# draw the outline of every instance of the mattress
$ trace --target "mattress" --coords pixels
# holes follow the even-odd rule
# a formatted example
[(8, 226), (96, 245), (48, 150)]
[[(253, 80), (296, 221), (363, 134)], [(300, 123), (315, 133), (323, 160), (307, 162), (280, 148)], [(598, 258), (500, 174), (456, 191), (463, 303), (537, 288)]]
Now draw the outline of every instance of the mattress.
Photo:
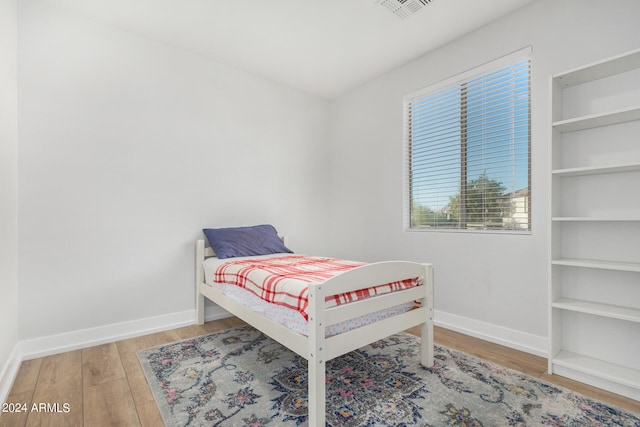
[[(308, 336), (308, 325), (303, 315), (297, 310), (265, 301), (253, 293), (236, 285), (220, 283), (216, 283), (214, 279), (217, 268), (229, 260), (210, 257), (204, 261), (203, 266), (205, 277), (205, 283), (219, 292), (261, 314), (267, 318), (303, 335)], [(391, 317), (407, 312), (417, 305), (413, 302), (408, 302), (365, 315), (329, 326), (325, 330), (327, 337), (335, 335), (373, 323)], [(249, 257), (238, 257), (233, 260), (270, 258), (282, 256), (289, 254), (272, 254), (268, 255)]]

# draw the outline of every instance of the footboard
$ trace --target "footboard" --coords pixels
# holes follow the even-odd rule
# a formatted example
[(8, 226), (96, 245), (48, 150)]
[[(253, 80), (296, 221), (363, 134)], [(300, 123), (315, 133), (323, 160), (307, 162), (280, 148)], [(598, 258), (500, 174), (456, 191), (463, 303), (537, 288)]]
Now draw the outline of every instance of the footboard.
[[(432, 366), (434, 362), (433, 331), (433, 269), (431, 264), (421, 264), (399, 261), (392, 261), (365, 265), (345, 272), (322, 283), (309, 285), (308, 294), (309, 301), (308, 314), (308, 336), (309, 426), (323, 426), (325, 422), (325, 363), (329, 360), (396, 333), (417, 325), (421, 325), (421, 364), (426, 367)], [(370, 313), (399, 304), (417, 300), (421, 303), (419, 308), (341, 334), (326, 338), (325, 328), (329, 325)], [(412, 279), (417, 277), (421, 280), (422, 285), (381, 295), (327, 309), (325, 297), (341, 293), (406, 279)]]
[[(318, 340), (324, 341), (324, 345), (317, 344), (315, 353), (323, 356), (324, 360), (329, 360), (380, 339), (414, 326), (422, 324), (426, 329), (422, 331), (424, 340), (423, 365), (429, 366), (433, 365), (433, 346), (428, 344), (433, 342), (433, 265), (401, 261), (388, 261), (369, 264), (344, 272), (322, 283), (309, 285), (309, 331), (318, 331)], [(325, 339), (324, 329), (331, 325), (411, 301), (420, 301), (420, 307), (405, 313)], [(421, 286), (400, 290), (329, 308), (326, 308), (325, 298), (332, 295), (366, 288), (385, 283), (416, 278), (420, 280)]]

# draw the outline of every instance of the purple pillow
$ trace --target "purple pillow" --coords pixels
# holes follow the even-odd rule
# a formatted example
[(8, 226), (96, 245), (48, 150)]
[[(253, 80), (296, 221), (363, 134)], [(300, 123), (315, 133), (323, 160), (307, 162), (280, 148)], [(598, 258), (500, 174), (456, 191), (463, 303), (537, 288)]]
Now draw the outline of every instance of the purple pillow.
[(294, 253), (285, 246), (272, 225), (265, 224), (256, 226), (209, 229), (202, 229), (217, 257), (221, 259), (244, 256), (264, 255), (278, 253)]

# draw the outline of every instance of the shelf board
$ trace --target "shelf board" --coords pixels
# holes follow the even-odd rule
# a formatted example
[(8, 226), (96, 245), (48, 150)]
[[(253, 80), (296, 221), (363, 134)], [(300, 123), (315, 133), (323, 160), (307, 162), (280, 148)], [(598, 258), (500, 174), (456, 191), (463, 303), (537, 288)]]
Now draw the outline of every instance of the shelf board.
[(551, 261), (552, 265), (566, 266), (588, 268), (611, 270), (634, 272), (640, 272), (640, 263), (620, 262), (596, 260), (563, 258), (559, 258)]
[(635, 222), (640, 221), (640, 216), (634, 217), (567, 217), (559, 216), (557, 217), (552, 217), (552, 221), (557, 222)]
[(588, 129), (615, 124), (633, 121), (640, 120), (640, 107), (634, 107), (610, 112), (585, 116), (554, 122), (553, 127), (561, 132), (570, 132)]
[(553, 170), (552, 173), (555, 176), (560, 176), (567, 177), (571, 176), (592, 175), (629, 172), (640, 171), (640, 163), (628, 163), (624, 164), (601, 166), (589, 166), (572, 168), (558, 169)]
[(554, 80), (558, 81), (562, 87), (568, 87), (607, 77), (640, 68), (640, 49), (625, 53), (575, 69), (559, 74), (553, 76)]
[(634, 388), (640, 388), (640, 371), (635, 369), (630, 368), (575, 353), (564, 350), (561, 350), (552, 360), (553, 364), (567, 368), (596, 377)]
[(552, 307), (560, 309), (595, 315), (633, 322), (637, 322), (640, 323), (640, 309), (636, 309), (613, 305), (568, 298), (559, 298), (558, 300), (552, 303)]

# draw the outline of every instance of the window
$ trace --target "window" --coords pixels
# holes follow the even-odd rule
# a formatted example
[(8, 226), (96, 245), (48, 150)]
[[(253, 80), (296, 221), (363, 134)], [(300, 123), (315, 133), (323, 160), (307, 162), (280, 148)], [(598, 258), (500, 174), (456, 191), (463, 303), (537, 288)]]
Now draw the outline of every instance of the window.
[(434, 230), (447, 229), (489, 231), (531, 231), (530, 150), (530, 47), (506, 57), (407, 96), (404, 100), (405, 148), (405, 225), (407, 230)]

